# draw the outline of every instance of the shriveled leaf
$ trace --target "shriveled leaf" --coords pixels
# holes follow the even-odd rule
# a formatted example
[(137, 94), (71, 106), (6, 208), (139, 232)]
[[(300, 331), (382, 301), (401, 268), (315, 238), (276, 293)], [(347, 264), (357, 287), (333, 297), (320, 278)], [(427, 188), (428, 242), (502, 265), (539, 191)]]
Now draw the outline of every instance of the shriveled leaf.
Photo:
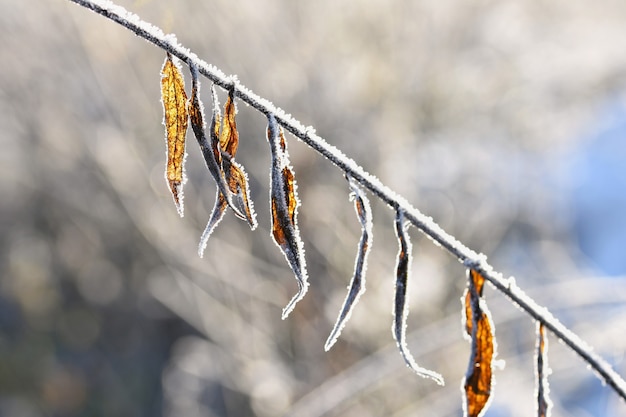
[(222, 131), (220, 137), (220, 149), (232, 158), (235, 157), (237, 150), (239, 141), (239, 137), (237, 129), (235, 116), (236, 112), (234, 101), (234, 89), (231, 89), (224, 107), (224, 115)]
[(536, 362), (536, 377), (537, 409), (537, 413), (538, 417), (549, 417), (552, 404), (549, 398), (549, 386), (547, 378), (549, 371), (547, 356), (548, 350), (548, 344), (545, 332), (545, 326), (538, 321), (537, 326)]
[(166, 128), (167, 160), (165, 176), (174, 199), (177, 210), (181, 217), (184, 215), (183, 196), (183, 186), (186, 180), (184, 171), (185, 149), (185, 138), (188, 125), (187, 98), (184, 87), (184, 81), (179, 66), (173, 62), (172, 56), (168, 53), (161, 71), (161, 98), (164, 109), (164, 124)]
[[(464, 323), (465, 321), (466, 337), (471, 341), (473, 323), (472, 318), (472, 314), (471, 303), (470, 299), (471, 295), (468, 287), (465, 292), (464, 296), (465, 298), (464, 302), (465, 312)], [(475, 286), (477, 291), (478, 297), (482, 297), (483, 289), (485, 280), (483, 276), (474, 270), (470, 269), (469, 271), (470, 277)]]
[(222, 161), (226, 182), (231, 193), (233, 212), (239, 217), (247, 221), (253, 230), (257, 227), (256, 215), (252, 202), (249, 197), (248, 178), (242, 166), (237, 163), (232, 159), (225, 155)]
[[(197, 68), (193, 65), (191, 66), (192, 82), (192, 94), (189, 103), (189, 112), (192, 129), (199, 145), (205, 161), (206, 166), (214, 179), (225, 200), (238, 216), (245, 217), (232, 203), (232, 198), (226, 183), (222, 167), (221, 154), (219, 150), (219, 139), (209, 142), (206, 135), (206, 126), (204, 118), (204, 108), (199, 97), (200, 91), (200, 86)], [(210, 132), (217, 131), (216, 138), (219, 133), (220, 118), (219, 109), (219, 104), (215, 103), (217, 99), (214, 88), (212, 87), (212, 93), (214, 100), (214, 107), (210, 124)]]
[(351, 177), (347, 177), (352, 191), (350, 197), (354, 202), (356, 212), (361, 226), (362, 232), (358, 247), (354, 273), (350, 283), (348, 293), (338, 317), (336, 323), (325, 344), (325, 350), (328, 351), (334, 344), (340, 335), (343, 328), (349, 319), (355, 305), (357, 304), (360, 297), (365, 291), (365, 274), (367, 266), (367, 260), (372, 243), (373, 236), (372, 231), (372, 218), (370, 205), (368, 199), (363, 191), (359, 186)]
[(484, 414), (490, 401), (493, 382), (493, 362), (496, 352), (496, 347), (492, 321), (486, 306), (480, 295), (484, 282), (484, 277), (476, 271), (470, 270), (468, 279), (469, 283), (465, 299), (465, 311), (467, 324), (465, 329), (471, 329), (471, 353), (463, 387), (465, 400), (464, 405), (465, 416), (476, 417)]
[(298, 291), (283, 310), (282, 317), (284, 320), (293, 309), (296, 303), (303, 298), (308, 288), (307, 273), (303, 244), (301, 240), (296, 218), (299, 202), (296, 192), (296, 186), (293, 172), (290, 166), (283, 132), (273, 114), (268, 114), (268, 122), (267, 137), (270, 145), (271, 153), (271, 178), (270, 197), (272, 220), (272, 237), (285, 256), (294, 273), (299, 287)]
[(398, 348), (408, 367), (422, 377), (431, 378), (440, 385), (444, 385), (443, 377), (437, 373), (419, 366), (410, 352), (406, 344), (406, 322), (408, 314), (407, 293), (408, 279), (410, 268), (412, 247), (409, 236), (406, 233), (407, 226), (404, 219), (404, 213), (399, 209), (396, 210), (395, 227), (396, 233), (400, 247), (397, 259), (396, 272), (396, 287), (394, 307), (394, 324), (392, 329)]

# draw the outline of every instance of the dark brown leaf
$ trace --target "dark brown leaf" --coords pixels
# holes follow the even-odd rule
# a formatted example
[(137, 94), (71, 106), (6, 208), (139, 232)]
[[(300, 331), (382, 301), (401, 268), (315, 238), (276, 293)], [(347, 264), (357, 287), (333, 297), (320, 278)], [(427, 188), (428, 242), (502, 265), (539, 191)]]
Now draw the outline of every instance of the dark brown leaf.
[(432, 379), (440, 385), (444, 385), (443, 377), (437, 373), (419, 366), (410, 352), (406, 344), (406, 322), (408, 314), (407, 293), (408, 279), (410, 268), (412, 246), (409, 237), (406, 233), (407, 224), (405, 224), (404, 213), (399, 209), (396, 210), (395, 227), (396, 233), (400, 247), (397, 259), (396, 274), (396, 289), (394, 307), (394, 323), (392, 329), (398, 348), (406, 363), (414, 372), (423, 377), (427, 377)]
[(495, 339), (492, 322), (484, 301), (481, 297), (482, 290), (484, 283), (484, 277), (476, 271), (470, 269), (468, 279), (469, 283), (465, 298), (465, 316), (466, 324), (465, 329), (471, 333), (471, 351), (469, 363), (464, 383), (464, 394), (465, 398), (464, 407), (465, 415), (469, 417), (477, 417), (484, 414), (490, 401), (493, 382), (493, 360), (495, 356)]
[(352, 192), (350, 197), (354, 202), (356, 212), (361, 225), (362, 233), (358, 248), (354, 272), (345, 301), (338, 317), (336, 323), (325, 344), (325, 350), (328, 351), (334, 344), (340, 335), (343, 328), (350, 317), (353, 309), (360, 297), (365, 291), (365, 273), (367, 266), (367, 260), (372, 242), (372, 218), (370, 204), (364, 192), (354, 180), (348, 176), (347, 178)]
[(188, 124), (187, 103), (187, 98), (184, 87), (184, 81), (179, 66), (174, 63), (170, 54), (168, 54), (161, 71), (161, 95), (164, 111), (164, 124), (166, 128), (167, 160), (165, 176), (174, 199), (177, 210), (181, 217), (184, 213), (183, 198), (183, 185), (186, 180), (184, 171), (185, 149), (185, 141)]
[(299, 287), (298, 291), (283, 310), (282, 319), (286, 318), (297, 302), (303, 298), (308, 288), (306, 264), (304, 256), (303, 244), (301, 240), (296, 218), (299, 202), (296, 192), (296, 186), (293, 172), (290, 166), (283, 132), (273, 114), (268, 114), (268, 122), (267, 137), (270, 145), (271, 153), (271, 178), (270, 197), (272, 220), (272, 235), (274, 240), (281, 249), (294, 273)]

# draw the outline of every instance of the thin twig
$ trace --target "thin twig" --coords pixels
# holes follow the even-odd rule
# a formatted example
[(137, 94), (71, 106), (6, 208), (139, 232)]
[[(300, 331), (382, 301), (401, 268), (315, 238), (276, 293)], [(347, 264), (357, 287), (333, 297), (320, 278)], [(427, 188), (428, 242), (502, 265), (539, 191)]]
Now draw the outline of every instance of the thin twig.
[(437, 244), (443, 247), (467, 267), (476, 270), (498, 290), (504, 294), (528, 314), (541, 323), (582, 358), (622, 399), (626, 400), (626, 381), (603, 359), (598, 355), (582, 340), (552, 315), (546, 308), (539, 305), (515, 284), (514, 277), (506, 279), (489, 265), (484, 255), (476, 253), (447, 233), (429, 217), (423, 214), (402, 197), (384, 185), (375, 177), (367, 172), (354, 161), (315, 133), (313, 128), (307, 127), (264, 98), (260, 97), (238, 82), (235, 77), (227, 76), (220, 70), (202, 60), (189, 50), (178, 43), (174, 35), (167, 35), (160, 29), (144, 21), (136, 15), (107, 0), (69, 0), (120, 24), (142, 38), (180, 59), (189, 65), (195, 65), (200, 73), (222, 88), (230, 91), (235, 84), (235, 95), (244, 102), (266, 115), (273, 114), (280, 125), (333, 163), (394, 209), (402, 209), (407, 220), (429, 237)]

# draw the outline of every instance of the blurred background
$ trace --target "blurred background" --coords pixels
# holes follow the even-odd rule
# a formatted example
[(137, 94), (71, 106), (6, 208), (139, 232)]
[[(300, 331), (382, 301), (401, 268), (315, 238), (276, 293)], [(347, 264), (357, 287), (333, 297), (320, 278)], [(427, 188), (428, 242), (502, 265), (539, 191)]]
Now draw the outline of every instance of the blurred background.
[[(269, 234), (268, 197), (269, 158), (264, 116), (240, 103), (238, 117), (241, 140), (238, 159), (246, 168), (260, 225), (254, 232), (229, 213), (211, 238), (203, 260), (196, 255), (197, 244), (214, 202), (215, 188), (192, 136), (188, 138), (185, 218), (178, 217), (164, 179), (165, 150), (159, 80), (164, 53), (118, 25), (65, 0), (0, 1), (0, 416), (59, 416), (461, 416), (461, 383), (469, 357), (469, 344), (462, 336), (460, 298), (466, 283), (463, 266), (412, 228), (413, 260), (410, 287), (409, 346), (420, 365), (444, 374), (445, 388), (415, 376), (404, 365), (390, 333), (396, 246), (391, 210), (372, 200), (375, 232), (365, 293), (337, 344), (326, 354), (322, 348), (341, 306), (352, 271), (360, 230), (342, 172), (291, 136), (287, 139), (302, 202), (298, 217), (310, 271), (310, 291), (287, 320), (280, 320), (281, 309), (296, 291), (295, 279)], [(626, 3), (622, 0), (514, 0), (461, 2), (446, 0), (359, 0), (300, 2), (282, 0), (119, 0), (119, 4), (178, 37), (181, 43), (315, 130), (473, 249), (486, 254), (496, 269), (515, 276), (517, 283), (625, 375), (626, 253)], [(534, 321), (489, 287), (484, 292), (494, 320), (501, 363), (488, 416), (526, 416), (534, 414)], [(589, 371), (581, 360), (550, 336), (551, 395), (555, 414), (580, 417), (626, 415), (625, 405)], [(208, 81), (201, 98), (209, 106)]]

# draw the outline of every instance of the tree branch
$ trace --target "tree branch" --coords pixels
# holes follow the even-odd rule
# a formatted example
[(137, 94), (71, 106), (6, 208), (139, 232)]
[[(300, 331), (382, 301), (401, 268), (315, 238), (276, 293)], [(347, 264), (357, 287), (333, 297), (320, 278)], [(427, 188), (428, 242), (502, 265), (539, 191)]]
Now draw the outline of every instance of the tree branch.
[(280, 125), (333, 163), (394, 209), (403, 211), (406, 219), (430, 238), (437, 244), (443, 247), (467, 267), (477, 271), (496, 288), (532, 317), (541, 323), (582, 358), (622, 399), (626, 400), (626, 381), (603, 359), (598, 355), (582, 340), (551, 314), (548, 309), (539, 305), (517, 286), (513, 277), (506, 279), (487, 262), (485, 255), (474, 252), (445, 231), (429, 217), (423, 214), (402, 197), (394, 192), (362, 168), (357, 163), (321, 137), (317, 135), (312, 127), (307, 127), (264, 98), (260, 97), (238, 82), (235, 77), (226, 75), (218, 69), (202, 60), (192, 52), (178, 43), (174, 35), (167, 35), (160, 29), (144, 21), (136, 15), (107, 0), (69, 0), (120, 24), (140, 37), (175, 56), (189, 65), (197, 67), (199, 72), (218, 86), (230, 90), (235, 86), (235, 95), (244, 102), (266, 115), (273, 114)]

